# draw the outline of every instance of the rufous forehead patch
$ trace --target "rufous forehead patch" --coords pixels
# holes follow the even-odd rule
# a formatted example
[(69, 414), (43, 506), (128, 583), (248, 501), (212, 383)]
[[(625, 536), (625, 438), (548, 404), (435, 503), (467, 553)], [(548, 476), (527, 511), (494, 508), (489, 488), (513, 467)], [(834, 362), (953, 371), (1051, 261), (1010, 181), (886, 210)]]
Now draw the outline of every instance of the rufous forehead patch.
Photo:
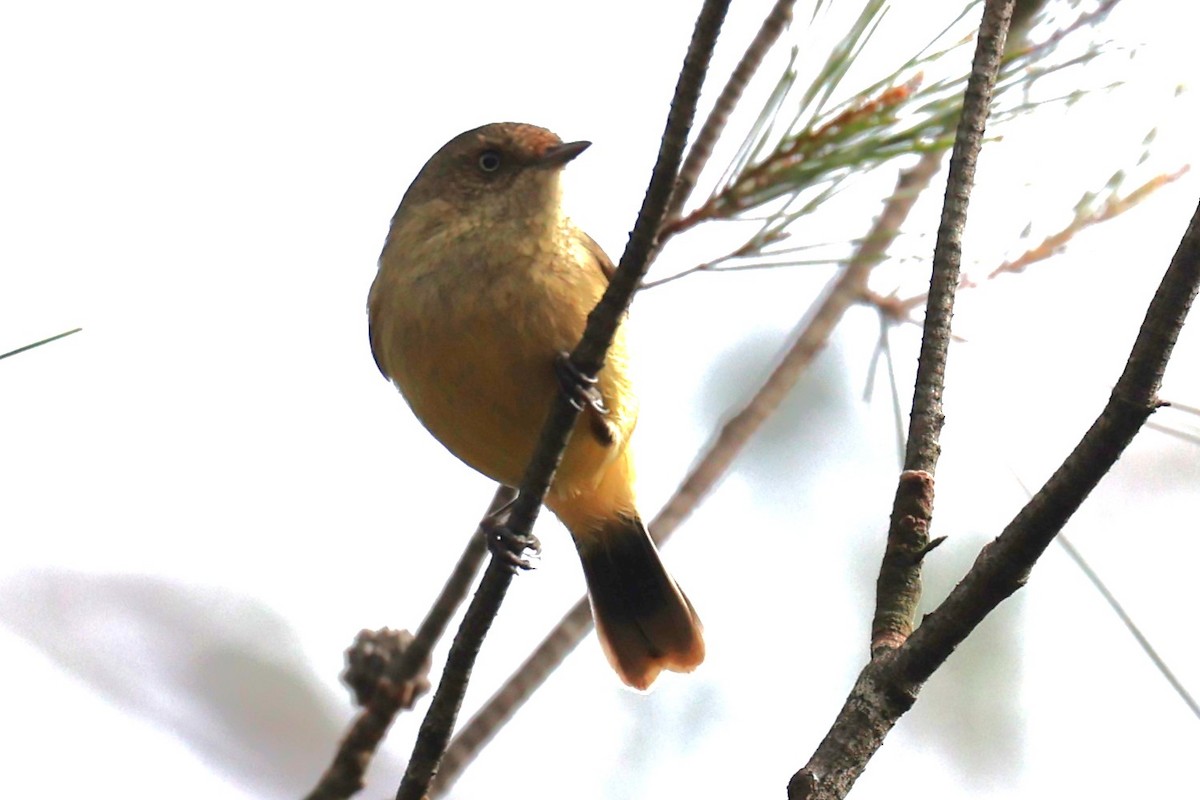
[(539, 157), (543, 155), (551, 148), (562, 144), (562, 139), (552, 132), (537, 126), (525, 124), (513, 124), (505, 126), (504, 133), (515, 149), (525, 152), (534, 157)]

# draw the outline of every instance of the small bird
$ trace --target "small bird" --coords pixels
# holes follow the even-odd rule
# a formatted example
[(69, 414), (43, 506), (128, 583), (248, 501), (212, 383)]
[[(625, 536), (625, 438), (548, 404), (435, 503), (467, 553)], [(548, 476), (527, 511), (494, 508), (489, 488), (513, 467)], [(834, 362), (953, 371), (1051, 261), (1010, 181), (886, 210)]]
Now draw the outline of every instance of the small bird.
[(545, 128), (519, 123), (493, 123), (457, 135), (431, 157), (409, 187), (393, 217), (368, 300), (370, 344), (378, 368), (396, 386), (422, 424), (460, 460), (501, 484), (518, 487), (556, 394), (563, 386), (582, 410), (545, 503), (570, 531), (580, 556), (601, 646), (619, 677), (630, 687), (646, 691), (662, 670), (690, 672), (704, 660), (702, 625), (686, 596), (666, 570), (636, 508), (631, 440), (637, 417), (637, 401), (630, 377), (624, 330), (620, 328), (596, 382), (587, 382), (565, 357), (583, 335), (587, 317), (603, 293), (615, 267), (597, 243), (570, 221), (561, 208), (561, 169), (591, 144), (583, 141), (566, 143)]

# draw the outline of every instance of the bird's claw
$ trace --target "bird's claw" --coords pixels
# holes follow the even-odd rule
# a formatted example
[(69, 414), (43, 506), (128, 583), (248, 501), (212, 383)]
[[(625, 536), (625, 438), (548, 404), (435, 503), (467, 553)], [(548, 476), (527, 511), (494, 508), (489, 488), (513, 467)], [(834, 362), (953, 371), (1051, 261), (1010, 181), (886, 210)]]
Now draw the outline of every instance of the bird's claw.
[(508, 527), (507, 520), (493, 518), (484, 521), (483, 528), (489, 550), (498, 558), (514, 570), (529, 570), (533, 568), (532, 561), (524, 555), (529, 551), (534, 557), (541, 554), (541, 546), (539, 540), (532, 534), (518, 535)]
[(555, 360), (555, 371), (561, 387), (568, 400), (581, 413), (585, 408), (591, 408), (599, 414), (604, 415), (608, 413), (601, 394), (596, 386), (598, 378), (584, 374), (571, 360), (568, 353), (559, 353)]

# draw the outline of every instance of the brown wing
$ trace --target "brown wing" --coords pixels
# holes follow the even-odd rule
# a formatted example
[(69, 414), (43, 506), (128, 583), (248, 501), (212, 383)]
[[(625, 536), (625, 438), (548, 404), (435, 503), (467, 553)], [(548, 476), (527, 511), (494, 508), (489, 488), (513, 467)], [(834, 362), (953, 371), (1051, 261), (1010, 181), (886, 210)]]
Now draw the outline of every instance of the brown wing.
[(373, 324), (369, 320), (368, 329), (370, 347), (373, 359), (378, 369), (385, 378), (390, 379), (379, 357), (376, 345), (376, 338)]
[(376, 318), (379, 312), (376, 287), (373, 283), (368, 300), (368, 332), (370, 348), (374, 362), (385, 379), (391, 381), (391, 377), (385, 367), (382, 355), (382, 343), (380, 339), (381, 333), (376, 323)]
[(606, 280), (610, 281), (615, 271), (615, 267), (613, 263), (598, 243), (585, 232), (579, 231), (584, 248), (594, 257), (594, 260), (601, 270)]

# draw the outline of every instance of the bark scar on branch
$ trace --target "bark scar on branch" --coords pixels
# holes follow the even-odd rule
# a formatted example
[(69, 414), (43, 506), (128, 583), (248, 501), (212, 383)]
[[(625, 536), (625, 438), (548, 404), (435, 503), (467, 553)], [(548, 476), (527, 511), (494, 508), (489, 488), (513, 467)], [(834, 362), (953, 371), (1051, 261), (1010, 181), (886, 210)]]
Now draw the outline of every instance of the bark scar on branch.
[(928, 531), (932, 518), (934, 495), (934, 477), (927, 472), (912, 469), (901, 474), (892, 513), (885, 553), (877, 582), (877, 596), (879, 600), (872, 625), (871, 652), (873, 657), (884, 650), (898, 648), (911, 633), (917, 606), (921, 597), (920, 568), (922, 560), (931, 548)]

